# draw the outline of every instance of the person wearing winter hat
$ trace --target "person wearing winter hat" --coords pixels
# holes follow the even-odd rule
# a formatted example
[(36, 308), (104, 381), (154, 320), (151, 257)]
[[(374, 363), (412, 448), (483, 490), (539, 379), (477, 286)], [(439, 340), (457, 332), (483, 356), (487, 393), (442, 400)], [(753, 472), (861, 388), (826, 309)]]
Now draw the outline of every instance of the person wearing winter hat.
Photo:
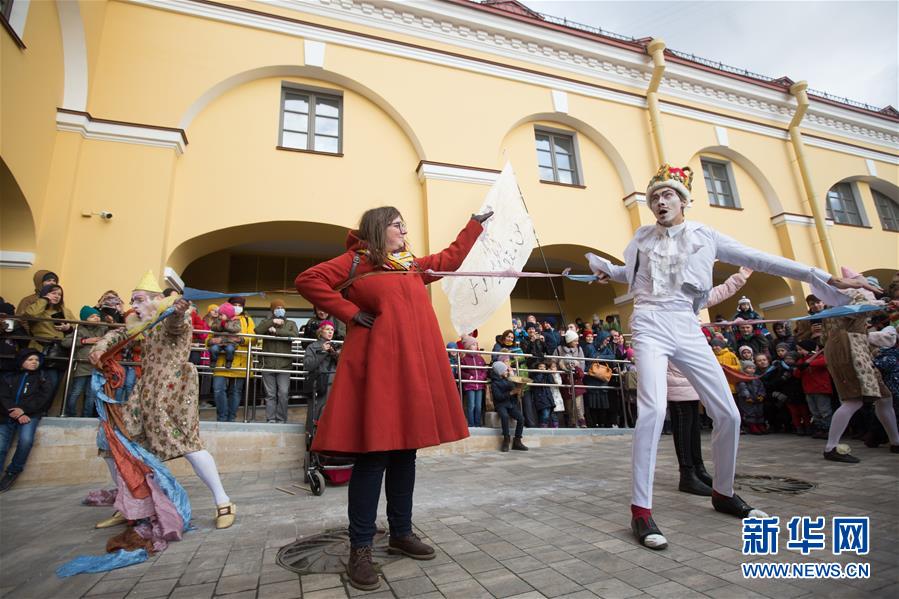
[[(737, 398), (743, 422), (748, 429), (749, 434), (758, 435), (768, 433), (764, 416), (764, 404), (766, 393), (762, 380), (756, 379), (741, 381), (737, 384)], [(745, 375), (754, 377), (756, 373), (756, 364), (751, 360), (742, 360), (741, 365), (741, 370)]]
[(240, 330), (240, 322), (235, 317), (235, 306), (229, 302), (221, 305), (217, 310), (219, 315), (218, 319), (213, 320), (210, 326), (212, 333), (207, 340), (212, 368), (216, 368), (219, 355), (224, 351), (224, 368), (231, 369), (234, 360), (236, 347), (241, 341), (239, 336)]
[[(469, 427), (478, 427), (482, 426), (483, 401), (486, 390), (486, 382), (488, 378), (488, 372), (484, 358), (481, 353), (464, 353), (461, 357), (461, 373), (464, 402), (465, 400), (466, 415)], [(462, 349), (472, 352), (478, 349), (477, 339), (470, 335), (462, 335), (461, 339)]]
[[(763, 316), (753, 309), (751, 300), (746, 295), (739, 298), (737, 305), (737, 310), (731, 320), (733, 321), (740, 319), (748, 321), (757, 320), (762, 320)], [(753, 329), (767, 334), (766, 326), (762, 323), (757, 323), (753, 325)]]
[(59, 278), (57, 274), (48, 270), (37, 270), (33, 277), (35, 293), (24, 297), (19, 303), (15, 310), (15, 315), (25, 316), (29, 306), (41, 298), (40, 292), (43, 286), (52, 284), (59, 285)]
[(267, 422), (276, 423), (288, 423), (288, 399), (290, 380), (294, 359), (292, 348), (292, 338), (299, 338), (299, 331), (295, 322), (287, 317), (285, 302), (280, 299), (275, 299), (270, 302), (271, 315), (260, 322), (257, 326), (257, 332), (267, 336), (263, 341), (262, 372), (261, 374), (265, 393), (266, 417)]
[(755, 353), (751, 347), (743, 345), (738, 348), (738, 358), (742, 361), (753, 361)]
[[(507, 363), (497, 359), (492, 365), (490, 373), (490, 381), (494, 407), (500, 418), (503, 438), (501, 448), (501, 452), (507, 452), (511, 449), (525, 451), (529, 450), (522, 442), (524, 426), (524, 417), (518, 405), (518, 396), (521, 391), (521, 387), (509, 379), (511, 371)], [(510, 417), (516, 419), (516, 428), (514, 438), (510, 443), (510, 432), (509, 421)]]
[(81, 417), (96, 417), (96, 395), (90, 383), (93, 368), (88, 359), (90, 353), (93, 347), (106, 333), (108, 329), (101, 324), (101, 313), (96, 309), (89, 306), (83, 306), (80, 311), (79, 320), (93, 324), (80, 324), (76, 335), (73, 329), (61, 342), (61, 347), (68, 351), (75, 345), (75, 352), (74, 357), (76, 361), (71, 372), (68, 393), (65, 400), (64, 411), (65, 416), (70, 417), (76, 416), (77, 403), (80, 396), (84, 393), (84, 401), (81, 412)]
[[(579, 334), (574, 330), (570, 329), (565, 332), (563, 339), (564, 343), (556, 349), (555, 355), (559, 356), (559, 366), (566, 372), (566, 376), (577, 383), (582, 382), (582, 378), (586, 369), (586, 361), (583, 349), (579, 344)], [(574, 426), (578, 428), (586, 428), (586, 422), (583, 397), (585, 391), (583, 387), (574, 389), (574, 397), (568, 398), (571, 393), (570, 388), (563, 389), (562, 393), (566, 400), (568, 426)]]
[(715, 427), (712, 449), (715, 471), (712, 500), (713, 509), (740, 518), (765, 515), (735, 495), (733, 487), (740, 428), (739, 413), (730, 395), (727, 381), (696, 320), (696, 313), (705, 304), (711, 287), (715, 260), (809, 283), (815, 293), (837, 305), (848, 303), (848, 299), (838, 293), (837, 288), (873, 288), (867, 281), (832, 277), (825, 271), (749, 248), (709, 227), (693, 221), (685, 222), (685, 211), (691, 200), (692, 170), (663, 164), (647, 186), (646, 199), (657, 223), (639, 228), (624, 252), (624, 265), (617, 265), (592, 253), (587, 254), (588, 263), (600, 283), (616, 282), (627, 283), (634, 300), (631, 328), (639, 368), (637, 399), (639, 416), (633, 437), (632, 530), (640, 544), (653, 549), (666, 549), (667, 541), (652, 518), (652, 489), (658, 441), (665, 418), (667, 390), (665, 376), (668, 362), (672, 361), (696, 388)]
[(54, 397), (66, 372), (66, 359), (61, 348), (61, 340), (73, 329), (69, 322), (55, 322), (59, 320), (75, 320), (74, 316), (65, 305), (62, 287), (54, 283), (46, 283), (40, 289), (37, 298), (26, 307), (24, 315), (35, 320), (26, 321), (28, 330), (32, 336), (29, 347), (40, 351), (45, 355), (42, 367), (53, 385), (52, 393)]
[[(89, 357), (91, 364), (100, 369), (110, 349), (122, 342), (134, 343), (139, 336), (142, 352), (141, 373), (126, 404), (103, 403), (109, 417), (105, 425), (124, 428), (121, 432), (163, 461), (183, 456), (212, 494), (215, 504), (215, 526), (219, 529), (231, 527), (236, 517), (236, 507), (224, 490), (214, 458), (205, 448), (200, 438), (198, 377), (195, 365), (188, 361), (193, 330), (187, 301), (175, 294), (163, 299), (162, 290), (152, 272), (146, 272), (131, 293), (132, 316), (126, 320), (126, 327), (115, 328), (102, 337), (93, 347)], [(137, 517), (136, 513), (145, 508), (142, 502), (124, 501), (122, 511), (99, 523), (98, 528), (113, 526)], [(124, 478), (119, 475), (113, 452), (101, 450), (121, 497), (130, 492)], [(174, 312), (155, 327), (149, 328), (170, 307)]]
[(14, 437), (18, 431), (18, 443), (13, 457), (0, 481), (0, 493), (8, 491), (24, 468), (33, 445), (37, 427), (53, 400), (53, 384), (40, 368), (43, 357), (39, 351), (30, 348), (22, 351), (16, 357), (18, 372), (6, 373), (0, 380), (0, 468), (4, 463)]
[[(868, 315), (863, 313), (856, 315), (824, 319), (825, 354), (827, 365), (841, 403), (831, 418), (831, 424), (824, 452), (824, 459), (846, 463), (856, 463), (860, 460), (849, 453), (841, 453), (836, 448), (853, 415), (866, 403), (873, 403), (875, 415), (888, 435), (891, 453), (899, 454), (899, 429), (890, 391), (885, 385), (879, 370), (874, 368), (872, 360), (856, 357), (869, 355), (870, 349), (868, 335)], [(850, 290), (843, 296), (855, 304), (881, 305), (871, 290)], [(861, 277), (856, 273), (843, 266), (843, 277)]]

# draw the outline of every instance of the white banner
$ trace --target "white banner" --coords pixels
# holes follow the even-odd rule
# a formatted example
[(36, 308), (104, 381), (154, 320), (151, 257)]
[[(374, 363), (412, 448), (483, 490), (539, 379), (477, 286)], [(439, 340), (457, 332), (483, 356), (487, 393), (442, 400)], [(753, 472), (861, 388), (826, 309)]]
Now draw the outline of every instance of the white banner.
[[(536, 244), (534, 228), (521, 197), (512, 166), (508, 161), (498, 178), (489, 191), (479, 213), (494, 211), (494, 215), (484, 223), (485, 228), (459, 269), (463, 271), (488, 272), (499, 272), (509, 270), (521, 271)], [(453, 326), (459, 334), (469, 333), (486, 321), (508, 298), (517, 282), (518, 278), (472, 277), (447, 277), (442, 280), (442, 287), (449, 299)]]

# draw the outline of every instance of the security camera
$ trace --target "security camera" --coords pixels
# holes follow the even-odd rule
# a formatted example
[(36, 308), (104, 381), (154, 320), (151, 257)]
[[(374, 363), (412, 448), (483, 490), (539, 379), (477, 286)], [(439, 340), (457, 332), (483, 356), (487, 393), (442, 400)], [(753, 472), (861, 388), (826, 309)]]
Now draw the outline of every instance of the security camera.
[(113, 219), (113, 213), (109, 211), (101, 211), (99, 214), (100, 218), (104, 220), (109, 220)]

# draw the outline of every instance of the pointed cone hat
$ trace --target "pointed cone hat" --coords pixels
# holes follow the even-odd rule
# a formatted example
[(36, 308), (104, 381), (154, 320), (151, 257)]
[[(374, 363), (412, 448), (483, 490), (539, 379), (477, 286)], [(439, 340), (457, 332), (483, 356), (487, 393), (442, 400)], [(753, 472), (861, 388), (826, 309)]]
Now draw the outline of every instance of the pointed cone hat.
[(142, 277), (138, 283), (134, 288), (134, 290), (141, 290), (156, 293), (162, 293), (162, 290), (155, 276), (152, 271), (147, 271)]

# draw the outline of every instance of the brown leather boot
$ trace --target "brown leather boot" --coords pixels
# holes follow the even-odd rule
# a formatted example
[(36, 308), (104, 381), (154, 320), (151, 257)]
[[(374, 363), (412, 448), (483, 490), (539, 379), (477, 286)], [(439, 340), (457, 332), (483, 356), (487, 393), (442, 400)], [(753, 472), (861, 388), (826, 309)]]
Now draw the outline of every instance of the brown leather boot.
[(434, 549), (420, 540), (418, 536), (414, 534), (410, 534), (406, 536), (397, 538), (390, 537), (388, 552), (402, 554), (414, 559), (423, 560), (435, 559), (436, 555)]
[(508, 452), (510, 449), (510, 437), (508, 436), (504, 436), (503, 439), (501, 446), (501, 452)]
[(514, 437), (511, 447), (512, 450), (527, 451), (529, 448), (524, 445), (521, 437)]
[(366, 591), (378, 589), (380, 585), (380, 579), (372, 560), (372, 546), (361, 546), (356, 548), (351, 547), (346, 569), (350, 584), (357, 589)]

